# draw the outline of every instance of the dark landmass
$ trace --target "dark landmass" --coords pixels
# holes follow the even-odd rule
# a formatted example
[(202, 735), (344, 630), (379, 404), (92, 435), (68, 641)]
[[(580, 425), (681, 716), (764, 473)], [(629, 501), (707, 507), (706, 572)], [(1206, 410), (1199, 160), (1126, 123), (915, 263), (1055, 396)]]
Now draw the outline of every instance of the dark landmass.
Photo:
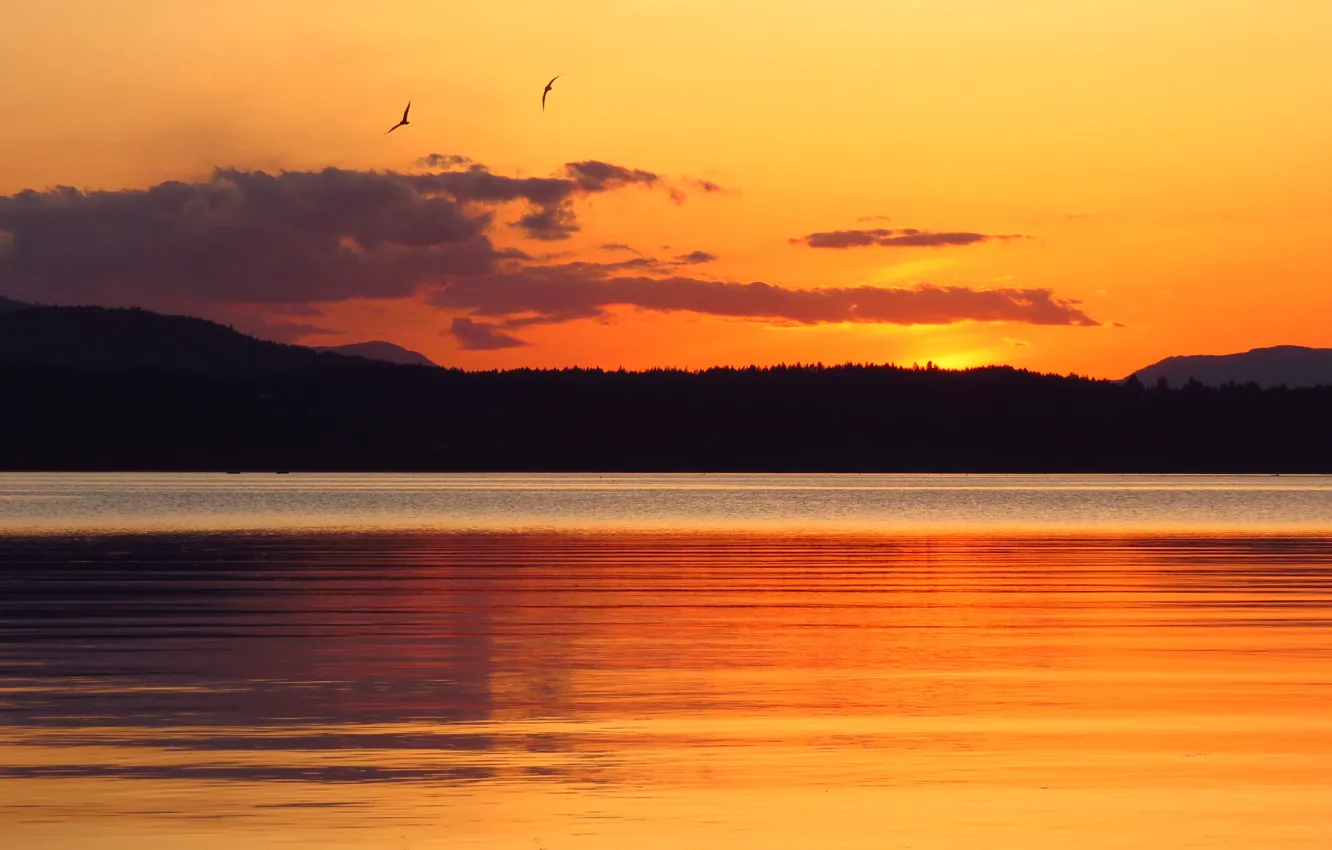
[(357, 356), (372, 360), (407, 365), (437, 366), (438, 365), (421, 353), (406, 349), (389, 342), (376, 340), (337, 346), (307, 346), (316, 351), (325, 351), (350, 356)]
[(1332, 388), (1263, 390), (1256, 385), (1166, 387), (1035, 373), (1003, 367), (958, 371), (854, 365), (630, 372), (573, 369), (476, 372), (386, 363), (256, 340), (214, 323), (131, 310), (33, 307), (0, 315), (0, 470), (473, 471), (1296, 472), (1332, 473)]
[(1141, 381), (1152, 385), (1164, 377), (1170, 386), (1179, 387), (1193, 380), (1208, 386), (1219, 387), (1231, 383), (1238, 384), (1255, 383), (1263, 388), (1332, 386), (1332, 349), (1319, 349), (1297, 346), (1277, 346), (1228, 355), (1197, 355), (1168, 357), (1135, 373)]
[(140, 309), (109, 309), (98, 307), (57, 307), (31, 306), (0, 313), (0, 364), (40, 366), (64, 370), (99, 372), (157, 371), (192, 375), (244, 375), (343, 367), (349, 359), (342, 355), (315, 351), (308, 348), (259, 340), (204, 319), (163, 315)]
[(24, 302), (19, 301), (0, 296), (0, 314), (11, 312), (15, 310), (25, 309), (31, 306)]

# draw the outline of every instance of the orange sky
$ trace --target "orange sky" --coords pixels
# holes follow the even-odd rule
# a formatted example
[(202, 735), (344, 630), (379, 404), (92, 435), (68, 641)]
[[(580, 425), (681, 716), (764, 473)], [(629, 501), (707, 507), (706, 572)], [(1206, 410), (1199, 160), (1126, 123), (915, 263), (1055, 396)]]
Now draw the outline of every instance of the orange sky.
[[(1086, 326), (964, 321), (945, 325), (831, 322), (813, 325), (611, 306), (602, 318), (549, 322), (505, 331), (528, 344), (499, 350), (465, 351), (447, 328), (464, 310), (431, 306), (426, 291), (407, 297), (312, 301), (297, 321), (344, 332), (297, 338), (316, 345), (386, 338), (447, 364), (472, 368), (521, 365), (688, 366), (806, 361), (934, 361), (949, 366), (1003, 363), (1116, 378), (1171, 353), (1223, 353), (1274, 344), (1332, 345), (1332, 52), (1332, 5), (1304, 0), (894, 0), (614, 0), (443, 2), (436, 0), (242, 0), (208, 7), (165, 0), (44, 0), (0, 9), (0, 115), (0, 196), (66, 184), (83, 189), (142, 189), (170, 180), (205, 181), (213, 168), (312, 171), (324, 168), (408, 172), (428, 152), (465, 155), (503, 176), (554, 176), (566, 162), (596, 160), (653, 172), (690, 194), (684, 203), (635, 187), (573, 199), (581, 230), (566, 240), (541, 242), (506, 227), (523, 209), (496, 209), (492, 240), (533, 255), (573, 252), (550, 262), (623, 260), (596, 247), (614, 241), (663, 260), (699, 249), (719, 258), (687, 271), (699, 281), (762, 281), (787, 289), (938, 286), (1051, 290), (1103, 324)], [(872, 227), (1033, 237), (940, 247), (811, 248), (788, 241), (811, 233)], [(266, 306), (181, 303), (179, 309), (223, 319), (274, 313)], [(33, 293), (6, 283), (5, 259), (27, 250), (19, 232), (0, 240), (0, 294)], [(414, 102), (411, 125), (384, 136), (408, 98)], [(685, 179), (715, 181), (726, 193), (696, 192)], [(540, 86), (562, 72), (543, 115)]]

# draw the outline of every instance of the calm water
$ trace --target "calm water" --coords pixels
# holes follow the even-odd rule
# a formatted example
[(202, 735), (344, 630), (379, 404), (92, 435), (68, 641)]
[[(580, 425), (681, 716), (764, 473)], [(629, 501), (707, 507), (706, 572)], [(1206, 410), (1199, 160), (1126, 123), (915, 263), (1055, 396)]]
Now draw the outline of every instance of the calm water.
[(668, 848), (1327, 848), (1332, 840), (1332, 478), (841, 476), (0, 476), (0, 847), (29, 848)]

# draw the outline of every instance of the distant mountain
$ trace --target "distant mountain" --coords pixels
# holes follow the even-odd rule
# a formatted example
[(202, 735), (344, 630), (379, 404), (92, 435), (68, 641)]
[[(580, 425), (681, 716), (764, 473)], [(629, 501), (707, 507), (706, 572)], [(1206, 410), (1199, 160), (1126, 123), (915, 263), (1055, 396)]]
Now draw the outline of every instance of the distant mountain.
[(627, 372), (585, 369), (486, 371), (399, 365), (255, 339), (213, 322), (131, 309), (33, 306), (0, 314), (0, 438), (0, 470), (160, 470), (982, 472), (1332, 472), (1332, 388), (1278, 391), (1249, 386), (1174, 389), (994, 367), (963, 371), (850, 365)]
[(316, 351), (323, 351), (352, 356), (357, 356), (371, 360), (407, 365), (437, 366), (438, 365), (422, 354), (385, 341), (368, 341), (338, 346), (307, 346)]
[(0, 296), (0, 314), (3, 314), (27, 308), (32, 306), (26, 303)]
[(359, 361), (336, 354), (313, 351), (308, 348), (259, 340), (222, 325), (202, 319), (158, 314), (141, 309), (23, 306), (18, 302), (8, 302), (0, 307), (0, 364), (53, 367), (99, 372), (146, 370), (191, 374), (227, 375), (356, 368)]
[(1332, 386), (1332, 349), (1319, 349), (1297, 346), (1276, 346), (1227, 355), (1170, 356), (1135, 373), (1139, 380), (1150, 386), (1164, 376), (1170, 386), (1179, 387), (1193, 379), (1207, 386), (1221, 386), (1232, 382), (1238, 384), (1255, 383), (1265, 388), (1284, 386), (1291, 387)]

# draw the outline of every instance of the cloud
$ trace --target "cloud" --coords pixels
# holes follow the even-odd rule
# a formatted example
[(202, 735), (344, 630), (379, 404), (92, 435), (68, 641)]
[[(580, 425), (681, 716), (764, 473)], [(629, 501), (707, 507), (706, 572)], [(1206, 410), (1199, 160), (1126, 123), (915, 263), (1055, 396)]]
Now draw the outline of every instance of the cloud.
[(566, 164), (565, 173), (576, 182), (580, 190), (587, 192), (600, 192), (635, 184), (651, 186), (662, 183), (662, 179), (659, 175), (645, 170), (628, 168), (594, 160)]
[(418, 167), (449, 170), (456, 167), (474, 167), (485, 168), (464, 155), (432, 153), (417, 159), (415, 163)]
[(526, 346), (526, 342), (502, 331), (491, 324), (480, 322), (464, 317), (455, 317), (448, 330), (460, 343), (461, 348), (468, 350), (498, 350)]
[[(626, 243), (606, 242), (600, 249), (626, 254), (612, 262), (560, 261), (494, 245), (491, 238), (508, 204), (526, 205), (510, 224), (535, 240), (563, 241), (580, 228), (573, 203), (586, 196), (636, 187), (656, 191), (680, 191), (654, 172), (592, 160), (568, 163), (552, 177), (515, 177), (497, 174), (461, 155), (431, 154), (420, 163), (437, 171), (406, 173), (344, 170), (262, 172), (223, 168), (196, 182), (166, 182), (141, 190), (82, 192), (67, 186), (0, 197), (0, 294), (30, 302), (128, 304), (215, 317), (251, 316), (269, 339), (337, 332), (319, 325), (321, 303), (416, 296), (455, 314), (447, 332), (470, 350), (494, 350), (527, 345), (511, 330), (587, 319), (612, 321), (614, 308), (690, 313), (760, 322), (810, 325), (831, 323), (944, 324), (967, 321), (1060, 325), (1097, 325), (1074, 301), (1055, 298), (1050, 290), (926, 285), (907, 290), (860, 286), (808, 290), (690, 277), (685, 269), (719, 259), (702, 249), (658, 259), (642, 255)], [(896, 230), (842, 231), (869, 235), (870, 244), (895, 244), (903, 238), (918, 244), (957, 244), (960, 237), (983, 240), (1015, 237)], [(807, 245), (838, 234), (811, 234)]]
[(1117, 321), (1112, 321), (1111, 323), (1112, 327), (1119, 328), (1126, 328), (1129, 326), (1123, 322)]
[[(422, 191), (443, 193), (463, 204), (492, 204), (527, 201), (528, 210), (512, 224), (529, 238), (544, 241), (566, 240), (580, 230), (572, 205), (574, 198), (636, 186), (663, 189), (677, 203), (684, 198), (680, 190), (669, 186), (661, 176), (653, 172), (616, 165), (596, 160), (566, 163), (559, 176), (518, 178), (493, 173), (483, 166), (471, 163), (465, 171), (449, 170), (410, 177)], [(447, 165), (467, 158), (447, 155), (433, 154), (423, 159)]]
[[(530, 259), (523, 251), (497, 249), (490, 240), (495, 208), (510, 202), (527, 202), (528, 210), (514, 224), (536, 240), (561, 240), (579, 229), (572, 200), (587, 194), (661, 182), (654, 173), (591, 160), (565, 166), (563, 177), (518, 178), (495, 174), (473, 163), (466, 170), (414, 174), (345, 170), (263, 172), (221, 168), (198, 182), (165, 182), (147, 189), (83, 192), (66, 186), (0, 197), (0, 232), (10, 234), (0, 255), (0, 293), (42, 302), (156, 305), (187, 303), (281, 304), (405, 297), (427, 284), (497, 271), (502, 262)], [(437, 154), (425, 158), (438, 164), (459, 164), (466, 158)]]
[(868, 215), (857, 218), (857, 223), (863, 223), (876, 221), (883, 222), (887, 222), (892, 220), (891, 217), (884, 215)]
[(422, 191), (408, 175), (328, 169), (317, 172), (263, 173), (218, 168), (209, 179), (194, 183), (166, 182), (145, 190), (83, 192), (67, 187), (0, 197), (0, 227), (14, 233), (14, 248), (0, 259), (0, 290), (58, 303), (101, 303), (108, 299), (148, 304), (170, 297), (210, 302), (274, 303), (398, 297), (412, 293), (422, 281), (493, 271), (504, 256), (487, 238), (488, 214), (467, 212), (453, 199)]
[(267, 306), (265, 312), (269, 315), (276, 315), (302, 317), (323, 317), (324, 311), (310, 304), (296, 303), (298, 304), (280, 304)]
[(1030, 343), (1026, 340), (1007, 337), (1003, 337), (1003, 341), (1008, 344), (1017, 347), (1029, 347)]
[(268, 339), (280, 342), (291, 342), (303, 337), (313, 335), (341, 335), (344, 331), (306, 323), (286, 322), (269, 322), (248, 330), (255, 335)]
[(804, 244), (811, 248), (840, 249), (871, 246), (894, 247), (933, 247), (969, 245), (992, 240), (1006, 240), (1031, 238), (1020, 234), (993, 235), (970, 232), (933, 232), (914, 229), (891, 229), (877, 228), (866, 230), (844, 230), (814, 233), (788, 240), (793, 244)]
[(805, 325), (848, 322), (910, 325), (923, 324), (949, 324), (966, 321), (1001, 322), (1042, 325), (1099, 325), (1077, 306), (1078, 302), (1055, 298), (1049, 289), (999, 289), (977, 290), (956, 286), (918, 286), (909, 290), (865, 286), (803, 290), (789, 289), (761, 282), (747, 283), (702, 280), (688, 277), (619, 276), (624, 264), (573, 263), (554, 267), (530, 267), (513, 272), (453, 281), (429, 296), (430, 302), (442, 308), (465, 311), (474, 318), (497, 319), (507, 328), (605, 316), (609, 307), (625, 306), (660, 312), (683, 312), (759, 321), (782, 321)]
[(719, 256), (700, 250), (696, 250), (688, 254), (678, 256), (674, 258), (673, 263), (681, 265), (692, 265), (709, 263), (718, 260)]
[(528, 238), (546, 241), (551, 241), (567, 239), (574, 233), (580, 230), (575, 214), (571, 207), (565, 204), (558, 204), (534, 208), (512, 224), (525, 231)]
[(684, 183), (689, 186), (707, 194), (737, 194), (734, 190), (728, 189), (712, 181), (694, 178), (685, 178)]

